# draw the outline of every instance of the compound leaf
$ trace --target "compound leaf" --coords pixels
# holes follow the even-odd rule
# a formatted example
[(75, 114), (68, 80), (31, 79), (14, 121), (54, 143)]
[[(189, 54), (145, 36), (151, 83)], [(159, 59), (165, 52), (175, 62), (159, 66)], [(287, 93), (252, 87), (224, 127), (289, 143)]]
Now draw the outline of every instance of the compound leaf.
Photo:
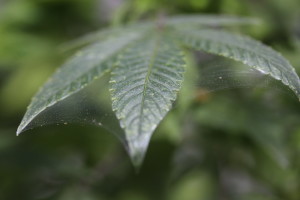
[(292, 89), (300, 99), (300, 81), (293, 67), (281, 55), (270, 48), (256, 41), (244, 36), (237, 35), (221, 30), (215, 30), (208, 27), (256, 23), (254, 19), (225, 16), (203, 15), (192, 15), (158, 19), (158, 23), (146, 22), (118, 28), (113, 28), (91, 34), (76, 41), (67, 46), (71, 48), (93, 43), (79, 52), (73, 57), (59, 70), (53, 76), (40, 90), (33, 99), (17, 131), (17, 135), (27, 129), (32, 121), (43, 111), (82, 89), (96, 79), (111, 71), (110, 90), (113, 109), (125, 134), (129, 154), (134, 165), (138, 168), (142, 162), (151, 137), (155, 129), (171, 108), (181, 86), (185, 69), (182, 47), (184, 46), (233, 59), (243, 63), (261, 72), (281, 81)]

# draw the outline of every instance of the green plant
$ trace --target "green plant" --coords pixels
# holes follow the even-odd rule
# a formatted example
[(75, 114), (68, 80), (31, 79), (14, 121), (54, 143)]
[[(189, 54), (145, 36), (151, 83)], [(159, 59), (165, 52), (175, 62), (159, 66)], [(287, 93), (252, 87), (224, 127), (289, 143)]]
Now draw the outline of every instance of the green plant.
[(61, 68), (53, 76), (36, 95), (33, 99), (16, 133), (21, 133), (40, 113), (90, 84), (94, 80), (110, 73), (110, 90), (113, 110), (119, 120), (121, 126), (124, 130), (130, 156), (135, 166), (139, 166), (142, 161), (152, 134), (160, 122), (171, 108), (172, 104), (175, 100), (182, 83), (185, 69), (184, 48), (185, 47), (227, 57), (245, 64), (282, 82), (289, 87), (300, 97), (300, 81), (293, 67), (281, 55), (270, 48), (248, 37), (237, 35), (221, 30), (217, 30), (213, 27), (251, 23), (251, 19), (220, 16), (180, 16), (167, 19), (159, 19), (156, 23), (148, 22), (117, 28), (108, 29), (85, 37), (76, 42), (75, 46), (92, 43), (80, 51)]

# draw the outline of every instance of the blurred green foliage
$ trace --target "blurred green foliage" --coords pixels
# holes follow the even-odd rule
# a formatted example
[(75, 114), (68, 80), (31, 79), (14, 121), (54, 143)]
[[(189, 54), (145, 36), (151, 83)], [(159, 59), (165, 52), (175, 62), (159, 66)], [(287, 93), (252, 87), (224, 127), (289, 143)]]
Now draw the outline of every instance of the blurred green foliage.
[(9, 200), (25, 199), (92, 200), (96, 199), (141, 200), (159, 199), (174, 200), (178, 199), (191, 200), (208, 199), (267, 200), (300, 200), (300, 123), (300, 111), (299, 102), (290, 96), (288, 92), (279, 92), (270, 88), (260, 91), (244, 88), (199, 95), (200, 88), (195, 88), (194, 75), (197, 70), (197, 62), (190, 57), (188, 61), (190, 65), (178, 103), (163, 122), (155, 134), (144, 164), (139, 174), (136, 174), (121, 144), (114, 136), (103, 129), (87, 126), (50, 126), (33, 130), (19, 137), (14, 136), (17, 126), (31, 97), (49, 76), (70, 54), (61, 51), (61, 45), (83, 34), (100, 27), (117, 25), (147, 18), (154, 18), (161, 13), (167, 15), (175, 14), (202, 13), (227, 14), (259, 17), (265, 23), (256, 27), (245, 27), (236, 29), (259, 39), (280, 51), (300, 73), (300, 2), (296, 0), (167, 0), (36, 0), (1, 0), (0, 5), (0, 171), (0, 199)]

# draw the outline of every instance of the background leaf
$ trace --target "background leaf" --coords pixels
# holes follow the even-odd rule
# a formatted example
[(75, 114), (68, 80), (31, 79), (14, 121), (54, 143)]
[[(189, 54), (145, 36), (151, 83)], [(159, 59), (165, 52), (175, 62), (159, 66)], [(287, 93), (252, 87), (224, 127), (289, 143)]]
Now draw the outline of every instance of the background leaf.
[(258, 19), (247, 17), (240, 17), (224, 15), (208, 15), (210, 14), (203, 15), (196, 14), (192, 15), (178, 15), (173, 17), (167, 18), (165, 23), (168, 25), (177, 26), (175, 27), (181, 28), (187, 26), (212, 26), (210, 27), (219, 26), (241, 25), (254, 24), (258, 24), (260, 21)]

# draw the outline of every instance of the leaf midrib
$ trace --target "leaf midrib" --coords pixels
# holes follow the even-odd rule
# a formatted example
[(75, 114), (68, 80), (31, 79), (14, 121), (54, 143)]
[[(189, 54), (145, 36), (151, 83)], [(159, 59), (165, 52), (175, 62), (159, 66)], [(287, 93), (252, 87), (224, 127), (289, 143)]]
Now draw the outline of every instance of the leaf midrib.
[[(159, 36), (156, 36), (155, 41), (153, 52), (153, 53), (150, 60), (147, 72), (145, 79), (143, 90), (141, 104), (140, 114), (140, 118), (141, 122), (143, 122), (144, 107), (146, 94), (146, 91), (148, 87), (149, 79), (150, 75), (151, 75), (155, 60), (155, 58), (158, 52), (158, 49), (160, 38)], [(139, 133), (141, 133), (142, 125), (144, 123), (139, 123), (138, 132)]]

